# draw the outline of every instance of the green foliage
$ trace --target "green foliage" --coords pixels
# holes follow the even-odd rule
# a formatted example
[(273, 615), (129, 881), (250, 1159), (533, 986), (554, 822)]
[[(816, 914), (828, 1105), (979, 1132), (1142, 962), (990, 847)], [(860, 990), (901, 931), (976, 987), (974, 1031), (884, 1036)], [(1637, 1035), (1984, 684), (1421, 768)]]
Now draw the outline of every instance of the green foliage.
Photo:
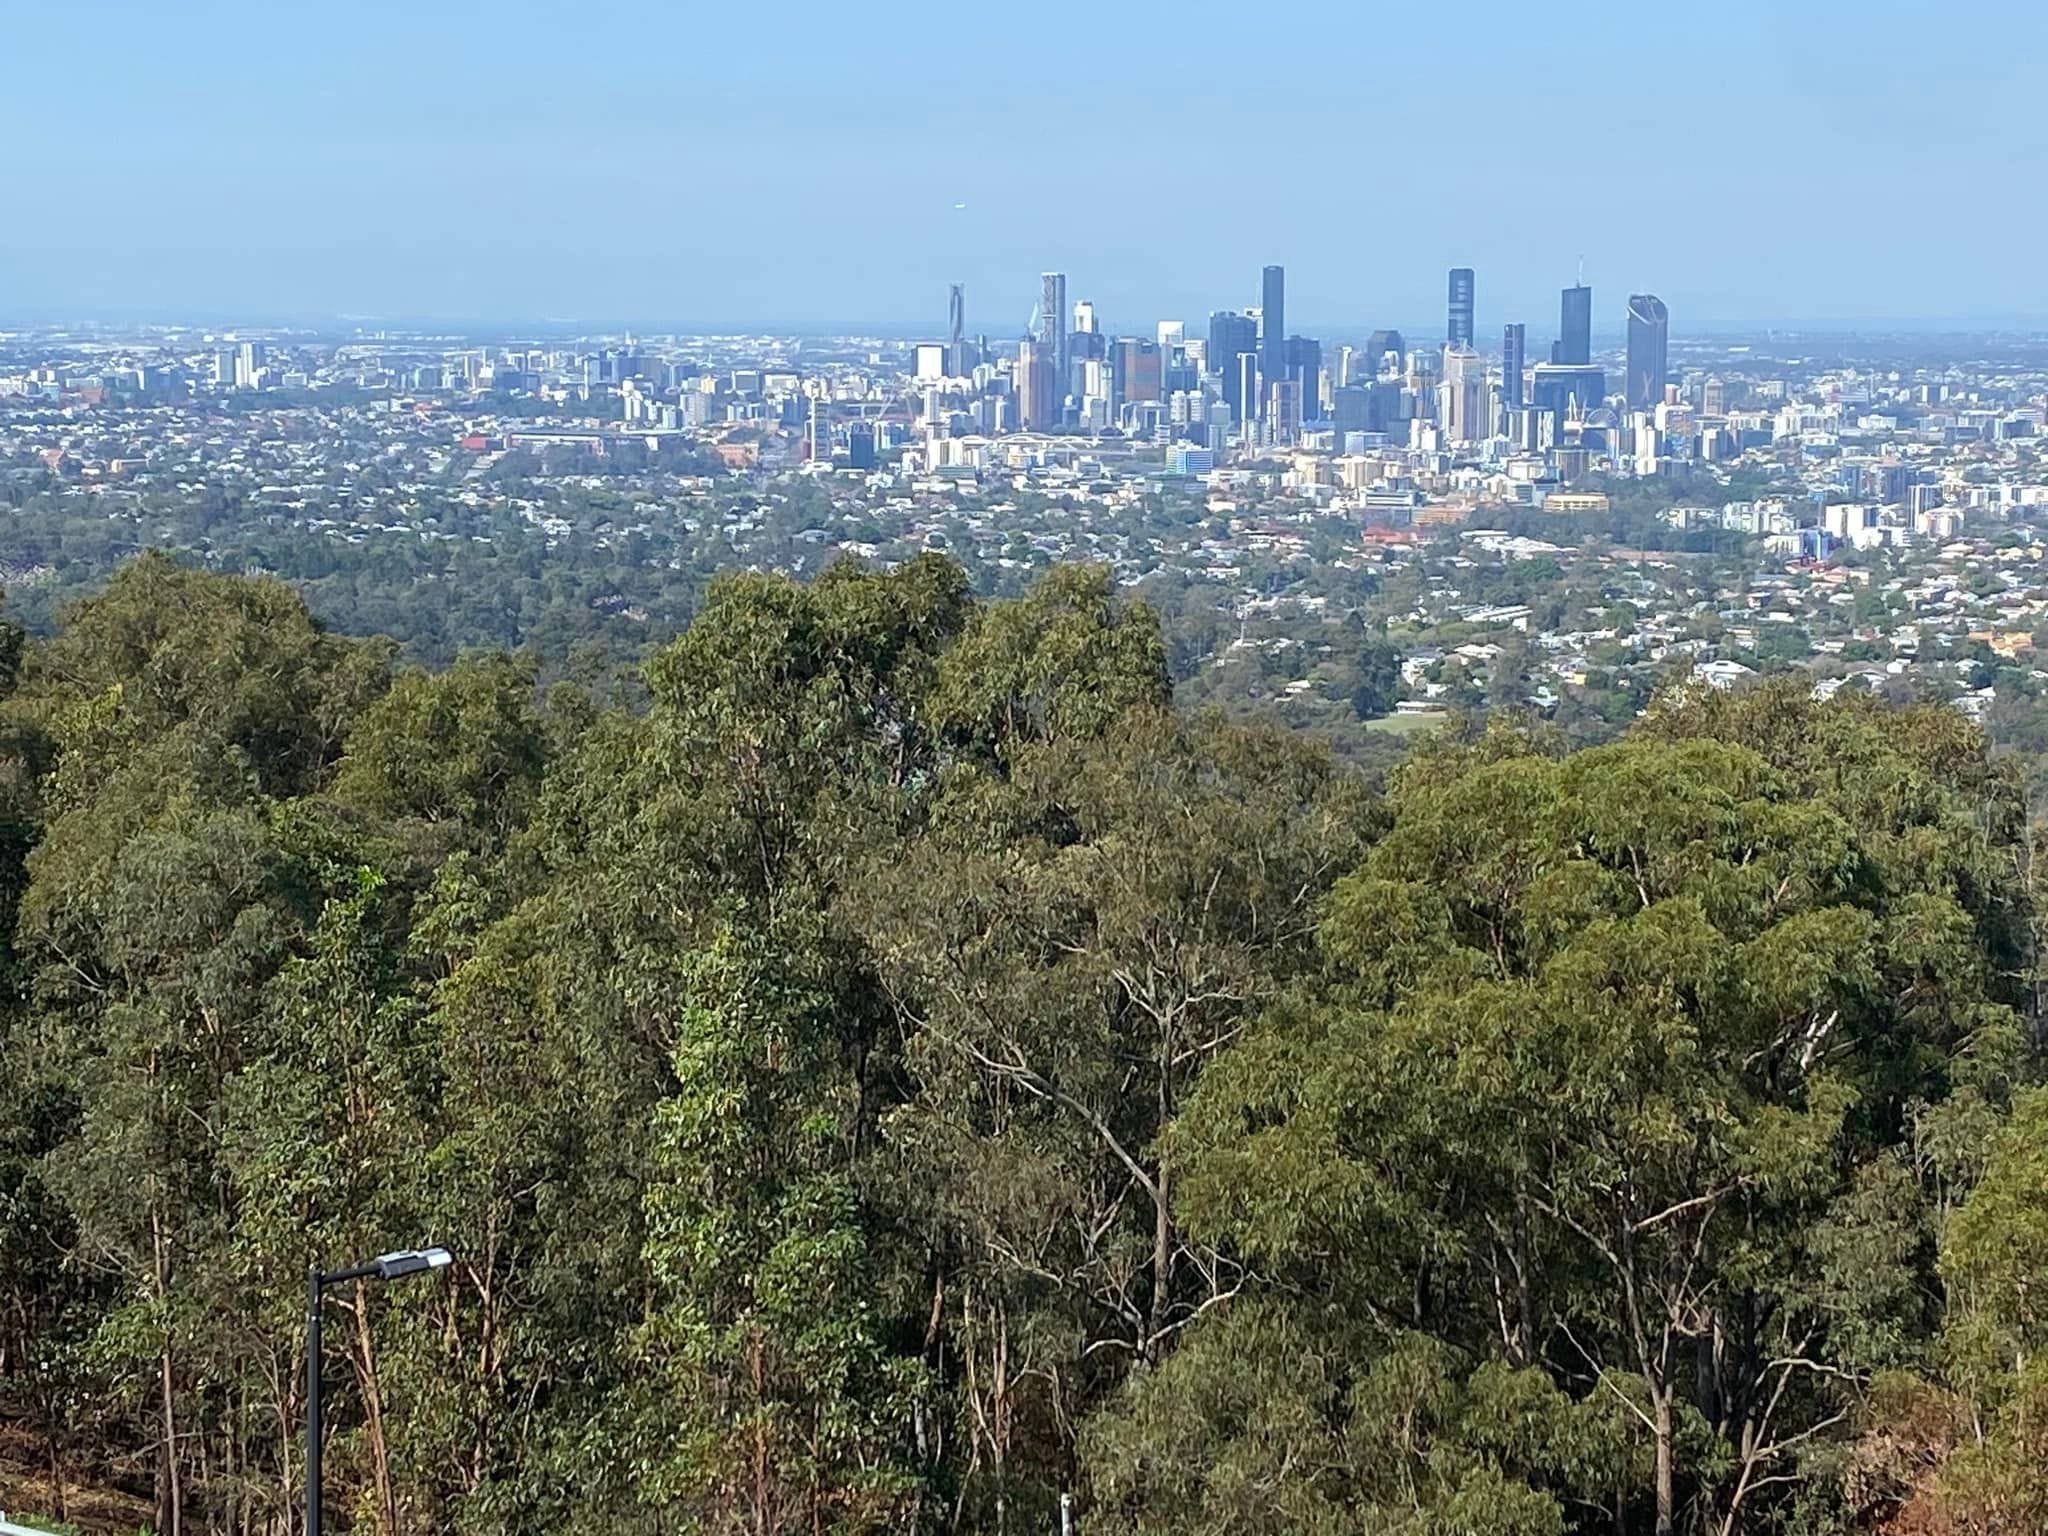
[(678, 1028), (674, 1089), (656, 1109), (645, 1250), (655, 1301), (641, 1338), (658, 1429), (640, 1494), (703, 1530), (805, 1529), (854, 1532), (898, 1529), (916, 1500), (911, 1405), (920, 1385), (914, 1364), (890, 1357), (854, 1181), (857, 1103), (839, 1053), (834, 1000), (771, 946), (727, 933), (684, 964), (681, 979), (693, 999)]
[[(0, 860), (0, 1456), (28, 1446), (63, 1518), (69, 1491), (111, 1487), (161, 1533), (287, 1531), (299, 1495), (304, 1270), (433, 1240), (457, 1256), (437, 1278), (330, 1298), (328, 1510), (338, 1529), (412, 1533), (1039, 1531), (1069, 1493), (1090, 1530), (1400, 1536), (2024, 1530), (2040, 1526), (2048, 1114), (2036, 1082), (2042, 978), (2027, 777), (1956, 714), (1775, 685), (1667, 693), (1621, 741), (1570, 751), (1607, 722), (1565, 710), (1543, 731), (1509, 728), (1541, 665), (1520, 645), (1462, 685), (1503, 711), (1420, 736), (1383, 796), (1305, 730), (1246, 725), (1228, 713), (1298, 665), (1274, 645), (1191, 675), (1211, 613), (1160, 582), (1176, 636), (1100, 569), (1053, 567), (1017, 598), (977, 602), (961, 567), (927, 554), (892, 567), (718, 578), (694, 622), (622, 690), (581, 660), (486, 652), (394, 675), (391, 646), (329, 636), (284, 587), (135, 561), (45, 641), (0, 631)], [(1354, 733), (1399, 691), (1396, 644), (1356, 617), (1312, 626), (1315, 690)], [(1557, 572), (1503, 563), (1483, 576), (1495, 600), (1544, 600)], [(1218, 699), (1228, 710), (1176, 713), (1169, 679)]]
[(1435, 1340), (1414, 1332), (1373, 1339), (1336, 1317), (1292, 1308), (1245, 1306), (1200, 1333), (1160, 1371), (1133, 1380), (1114, 1409), (1091, 1425), (1083, 1449), (1095, 1473), (1096, 1523), (1114, 1531), (1250, 1533), (1268, 1531), (1401, 1533), (1405, 1536), (1559, 1536), (1567, 1528), (1565, 1498), (1581, 1481), (1600, 1487), (1599, 1426), (1539, 1371), (1469, 1363)]
[[(1393, 797), (1394, 827), (1335, 895), (1322, 938), (1330, 975), (1270, 1019), (1208, 1077), (1175, 1130), (1193, 1225), (1328, 1304), (1404, 1320), (1468, 1349), (1486, 1339), (1513, 1364), (1549, 1360), (1585, 1393), (1624, 1400), (1657, 1452), (1648, 1488), (1619, 1489), (1618, 1515), (1639, 1497), (1664, 1530), (1709, 1511), (1740, 1518), (1812, 1432), (1788, 1440), (1785, 1418), (1822, 1426), (1848, 1413), (1840, 1388), (1924, 1341), (1930, 1199), (1892, 1158), (1910, 1105), (1932, 1119), (1985, 1081), (2014, 1069), (2020, 1032), (2003, 973), (1992, 963), (2004, 913), (1979, 883), (1993, 853), (1953, 774), (1942, 721), (1872, 719), (1761, 695), (1738, 707), (1673, 701), (1641, 740), (1552, 760), (1497, 732), (1462, 755), (1441, 751), (1403, 771)], [(1768, 758), (1731, 737), (1769, 738), (1796, 721), (1802, 737)], [(1814, 793), (1823, 762), (1835, 792)]]

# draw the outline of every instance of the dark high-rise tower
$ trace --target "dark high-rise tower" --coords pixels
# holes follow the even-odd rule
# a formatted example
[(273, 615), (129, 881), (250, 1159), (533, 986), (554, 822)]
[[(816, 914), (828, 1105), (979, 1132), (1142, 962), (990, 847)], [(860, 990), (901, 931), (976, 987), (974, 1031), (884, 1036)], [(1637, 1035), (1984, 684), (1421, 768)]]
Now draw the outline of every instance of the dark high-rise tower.
[(1628, 300), (1626, 402), (1632, 411), (1650, 410), (1663, 401), (1668, 377), (1668, 310), (1663, 301), (1655, 295), (1637, 293)]
[(1243, 420), (1245, 403), (1240, 394), (1239, 358), (1256, 350), (1258, 338), (1256, 322), (1248, 315), (1235, 311), (1219, 311), (1210, 315), (1207, 363), (1209, 370), (1221, 376), (1223, 395), (1230, 408), (1233, 422)]
[(1581, 283), (1562, 290), (1559, 337), (1552, 359), (1554, 363), (1567, 366), (1585, 366), (1590, 363), (1591, 347), (1592, 288)]
[(1454, 347), (1471, 348), (1475, 336), (1475, 275), (1472, 268), (1454, 268), (1449, 270), (1447, 342)]
[(959, 283), (950, 284), (948, 304), (948, 340), (946, 344), (944, 367), (949, 376), (963, 376), (971, 372), (980, 355), (977, 351), (970, 356), (970, 348), (965, 338), (964, 321), (964, 285)]
[(1260, 359), (1261, 372), (1266, 387), (1286, 376), (1284, 310), (1284, 268), (1278, 265), (1268, 265), (1263, 269)]
[(1525, 403), (1524, 382), (1524, 370), (1526, 362), (1526, 325), (1512, 322), (1504, 327), (1502, 348), (1503, 366), (1502, 400), (1508, 410), (1520, 410)]
[(1055, 387), (1061, 394), (1065, 391), (1069, 363), (1067, 332), (1066, 278), (1063, 273), (1042, 273), (1038, 336), (1043, 358), (1051, 365), (1056, 383)]
[(1302, 420), (1320, 420), (1321, 347), (1318, 339), (1295, 336), (1286, 340), (1286, 376), (1295, 381), (1300, 391)]

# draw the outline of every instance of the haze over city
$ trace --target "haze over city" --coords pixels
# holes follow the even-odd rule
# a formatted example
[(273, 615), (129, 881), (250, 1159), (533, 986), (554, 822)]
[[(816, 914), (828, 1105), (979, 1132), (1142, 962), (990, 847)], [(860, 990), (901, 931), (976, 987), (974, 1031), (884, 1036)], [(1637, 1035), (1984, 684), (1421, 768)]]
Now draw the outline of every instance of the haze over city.
[(1242, 271), (1278, 260), (1291, 269), (1297, 318), (1327, 327), (1411, 324), (1435, 311), (1434, 273), (1461, 263), (1484, 268), (1480, 330), (1536, 311), (1584, 258), (1588, 280), (1612, 293), (1653, 287), (1704, 332), (1766, 327), (2033, 323), (2048, 311), (2037, 284), (2048, 210), (2032, 192), (2043, 7), (1988, 0), (1953, 27), (1905, 2), (1559, 11), (1489, 0), (1456, 8), (1340, 4), (1029, 7), (669, 6), (610, 15), (532, 4), (169, 7), (124, 4), (13, 8), (1, 67), (17, 132), (0, 168), (0, 190), (19, 211), (0, 254), (0, 318), (374, 318), (676, 326), (928, 324), (932, 293), (961, 280), (1016, 331), (1031, 304), (1017, 274), (1064, 269), (1122, 326), (1241, 302)]

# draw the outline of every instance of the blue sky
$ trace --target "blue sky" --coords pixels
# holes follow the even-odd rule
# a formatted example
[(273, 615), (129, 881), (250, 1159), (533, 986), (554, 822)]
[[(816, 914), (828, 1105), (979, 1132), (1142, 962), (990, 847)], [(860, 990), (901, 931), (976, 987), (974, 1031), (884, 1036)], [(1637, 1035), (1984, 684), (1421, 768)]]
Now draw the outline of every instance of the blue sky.
[(2048, 172), (2038, 72), (2048, 49), (2048, 7), (2035, 0), (1984, 0), (1944, 7), (1890, 0), (1728, 0), (1711, 7), (1507, 3), (1017, 4), (475, 4), (460, 0), (85, 5), (9, 4), (1, 20), (0, 317), (93, 314), (768, 323), (943, 320), (946, 282), (966, 281), (971, 328), (1012, 336), (1029, 317), (1039, 270), (1061, 268), (1116, 328), (1253, 303), (1263, 262), (1288, 266), (1290, 328), (1441, 323), (1445, 267), (1476, 267), (1481, 331), (1523, 318), (1534, 340), (1555, 330), (1555, 292), (1584, 257), (1602, 331), (1616, 328), (1627, 292), (1649, 288), (1670, 302), (1675, 329), (1890, 321), (2011, 324), (2048, 318)]

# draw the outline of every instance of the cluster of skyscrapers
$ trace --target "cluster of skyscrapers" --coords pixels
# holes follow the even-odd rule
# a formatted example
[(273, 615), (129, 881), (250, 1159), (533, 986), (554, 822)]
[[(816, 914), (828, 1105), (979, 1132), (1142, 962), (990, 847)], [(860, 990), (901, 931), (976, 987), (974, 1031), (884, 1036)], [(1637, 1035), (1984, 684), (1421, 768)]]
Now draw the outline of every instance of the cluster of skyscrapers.
[[(1446, 447), (1501, 441), (1510, 452), (1541, 453), (1602, 432), (1610, 447), (1626, 441), (1632, 417), (1664, 404), (1668, 382), (1668, 310), (1656, 295), (1634, 294), (1627, 305), (1626, 379), (1618, 401), (1593, 350), (1593, 290), (1582, 281), (1561, 290), (1557, 336), (1546, 359), (1530, 360), (1525, 323), (1506, 324), (1497, 357), (1477, 350), (1477, 274), (1467, 266), (1449, 271), (1446, 331), (1442, 345), (1410, 348), (1397, 330), (1373, 331), (1363, 347), (1343, 345), (1327, 360), (1322, 342), (1287, 330), (1285, 271), (1274, 264), (1261, 271), (1257, 307), (1211, 313), (1205, 334), (1190, 334), (1180, 321), (1160, 321), (1151, 335), (1105, 335), (1088, 300), (1070, 303), (1065, 273), (1043, 273), (1030, 325), (1009, 359), (966, 335), (963, 290), (955, 284), (949, 294), (947, 341), (918, 347), (916, 373), (926, 392), (926, 424), (970, 431), (1110, 432), (1184, 440), (1215, 450), (1288, 446), (1320, 433), (1376, 435), (1381, 442)], [(952, 408), (964, 392), (973, 409), (963, 425)]]

